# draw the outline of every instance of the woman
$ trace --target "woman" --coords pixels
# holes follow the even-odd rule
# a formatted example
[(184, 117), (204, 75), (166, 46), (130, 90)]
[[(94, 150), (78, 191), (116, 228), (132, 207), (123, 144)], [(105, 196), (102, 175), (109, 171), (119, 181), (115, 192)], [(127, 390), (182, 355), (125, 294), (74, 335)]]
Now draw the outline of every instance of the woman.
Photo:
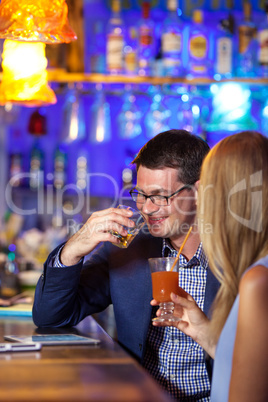
[[(209, 152), (202, 167), (198, 200), (198, 213), (200, 234), (212, 271), (221, 283), (213, 308), (211, 321), (204, 315), (190, 295), (185, 298), (172, 294), (172, 299), (175, 304), (175, 314), (183, 319), (175, 326), (200, 344), (215, 359), (212, 383), (211, 402), (241, 401), (246, 402), (266, 402), (268, 398), (268, 350), (267, 346), (268, 334), (268, 192), (268, 139), (257, 132), (246, 131), (223, 139)], [(156, 304), (155, 299), (152, 304)]]

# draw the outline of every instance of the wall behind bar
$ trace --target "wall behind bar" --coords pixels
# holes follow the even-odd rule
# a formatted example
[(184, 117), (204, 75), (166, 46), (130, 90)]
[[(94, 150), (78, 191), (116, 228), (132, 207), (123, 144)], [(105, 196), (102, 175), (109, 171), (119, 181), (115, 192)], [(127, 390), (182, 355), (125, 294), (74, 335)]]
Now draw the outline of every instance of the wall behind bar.
[[(170, 116), (167, 120), (168, 128), (182, 128), (177, 114), (184, 105), (181, 97), (183, 93), (192, 94), (197, 105), (202, 106), (202, 118), (200, 124), (194, 129), (194, 133), (204, 136), (211, 145), (215, 144), (219, 139), (239, 129), (207, 131), (206, 124), (212, 115), (212, 95), (210, 85), (200, 85), (184, 86), (180, 84), (171, 86), (132, 85), (131, 89), (136, 97), (135, 104), (141, 115), (141, 133), (134, 138), (124, 138), (119, 126), (119, 116), (126, 99), (126, 93), (129, 87), (123, 84), (104, 84), (102, 89), (110, 111), (110, 138), (100, 143), (94, 140), (91, 126), (96, 114), (94, 107), (97, 97), (96, 84), (85, 84), (77, 86), (83, 116), (80, 123), (84, 125), (84, 138), (71, 143), (64, 142), (63, 138), (69, 128), (66, 122), (67, 108), (67, 101), (72, 89), (66, 85), (51, 83), (56, 92), (58, 101), (56, 105), (40, 108), (39, 112), (45, 116), (47, 123), (47, 131), (45, 135), (38, 137), (29, 133), (29, 120), (35, 109), (15, 106), (9, 111), (0, 108), (2, 124), (5, 125), (7, 161), (10, 171), (12, 155), (21, 154), (21, 170), (27, 174), (30, 170), (31, 153), (34, 148), (39, 148), (43, 154), (43, 175), (44, 187), (53, 189), (53, 182), (55, 154), (58, 147), (65, 155), (65, 185), (61, 191), (67, 197), (70, 193), (76, 199), (80, 193), (93, 198), (92, 208), (97, 209), (100, 205), (95, 199), (107, 198), (102, 207), (110, 206), (114, 201), (117, 205), (123, 187), (122, 172), (127, 168), (131, 168), (131, 161), (139, 150), (153, 134), (145, 123), (155, 95), (160, 94), (162, 107), (170, 112)], [(105, 52), (105, 28), (111, 12), (109, 0), (84, 0), (84, 7), (84, 49), (85, 55), (84, 59), (85, 73), (92, 72), (92, 58), (98, 44), (103, 56)], [(206, 19), (211, 26), (227, 15), (231, 5), (230, 1), (210, 0), (188, 1), (181, 1), (182, 15), (186, 22), (190, 20), (193, 8), (199, 7), (205, 10)], [(247, 116), (255, 123), (254, 129), (262, 130), (261, 116), (267, 95), (266, 86), (253, 86)], [(128, 25), (136, 23), (141, 13), (141, 0), (122, 0), (123, 17)], [(82, 155), (88, 159), (88, 185), (86, 190), (74, 190), (77, 180), (77, 159)], [(152, 0), (152, 17), (158, 25), (166, 14), (166, 1)], [(263, 1), (252, 1), (255, 24), (263, 18)], [(49, 62), (51, 67), (65, 67), (64, 46), (58, 46), (59, 58)], [(38, 197), (37, 191), (29, 190), (30, 196), (25, 196), (29, 186), (28, 180), (24, 180), (17, 192), (24, 187), (21, 198), (29, 200)], [(242, 1), (235, 0), (233, 9), (237, 22), (242, 21)], [(96, 41), (96, 22), (100, 31), (100, 42)], [(135, 184), (135, 173), (131, 181)], [(90, 210), (86, 210), (84, 214), (89, 215)]]

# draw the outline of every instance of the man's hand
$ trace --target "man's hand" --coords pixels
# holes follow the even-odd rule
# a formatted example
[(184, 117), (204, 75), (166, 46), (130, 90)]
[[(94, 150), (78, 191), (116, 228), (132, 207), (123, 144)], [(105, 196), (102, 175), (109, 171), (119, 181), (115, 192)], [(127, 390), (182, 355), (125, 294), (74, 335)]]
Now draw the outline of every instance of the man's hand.
[(74, 265), (78, 263), (80, 259), (90, 253), (101, 241), (108, 241), (115, 244), (119, 243), (119, 239), (118, 239), (110, 233), (111, 229), (126, 237), (127, 233), (123, 226), (134, 227), (135, 225), (131, 219), (132, 211), (115, 208), (110, 208), (105, 210), (94, 212), (80, 230), (69, 239), (61, 251), (60, 259), (62, 263), (67, 266)]

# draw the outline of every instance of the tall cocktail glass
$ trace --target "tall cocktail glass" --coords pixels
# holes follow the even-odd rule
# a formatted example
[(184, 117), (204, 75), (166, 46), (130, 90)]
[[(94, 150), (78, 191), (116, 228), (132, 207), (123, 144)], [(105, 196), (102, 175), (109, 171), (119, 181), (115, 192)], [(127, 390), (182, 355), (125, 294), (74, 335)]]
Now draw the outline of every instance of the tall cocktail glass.
[(151, 272), (152, 282), (153, 298), (159, 302), (160, 316), (153, 319), (153, 321), (160, 322), (166, 321), (173, 322), (181, 320), (173, 315), (174, 308), (174, 304), (171, 300), (170, 296), (171, 292), (178, 294), (179, 292), (179, 263), (178, 261), (171, 272), (171, 269), (176, 258), (168, 257), (164, 257), (162, 258), (152, 258), (148, 259)]

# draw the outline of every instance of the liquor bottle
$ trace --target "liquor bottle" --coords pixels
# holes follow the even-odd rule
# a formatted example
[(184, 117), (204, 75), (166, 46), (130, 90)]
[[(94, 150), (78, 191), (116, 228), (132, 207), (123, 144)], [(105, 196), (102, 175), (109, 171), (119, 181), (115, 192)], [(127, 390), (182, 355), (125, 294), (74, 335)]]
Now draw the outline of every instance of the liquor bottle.
[(178, 12), (178, 0), (167, 0), (167, 7), (169, 11), (167, 17), (164, 21), (161, 36), (162, 59), (163, 63), (163, 71), (164, 75), (176, 77), (178, 76), (182, 76), (184, 71), (183, 64), (183, 25), (179, 17)]
[(10, 156), (10, 177), (12, 185), (12, 187), (16, 187), (21, 186), (22, 182), (22, 154), (20, 153), (12, 153)]
[(105, 50), (106, 46), (105, 31), (105, 26), (104, 21), (98, 19), (94, 22), (93, 29), (93, 41), (91, 36), (90, 46), (92, 50), (91, 52), (90, 59), (89, 68), (90, 72), (95, 73), (105, 73)]
[(42, 187), (44, 180), (43, 164), (44, 158), (44, 154), (42, 150), (38, 141), (37, 139), (31, 151), (30, 162), (30, 177), (29, 184), (31, 189), (36, 190), (41, 187)]
[(134, 75), (137, 73), (138, 59), (138, 35), (136, 27), (130, 26), (127, 31), (126, 38), (126, 43), (124, 47), (124, 71), (126, 75)]
[(121, 17), (121, 7), (120, 0), (112, 0), (112, 13), (111, 17), (108, 22), (107, 31), (106, 61), (106, 68), (108, 73), (113, 74), (119, 74), (123, 73), (123, 57), (124, 41), (125, 31), (123, 21)]
[(232, 77), (233, 73), (234, 65), (234, 20), (233, 15), (229, 14), (228, 18), (221, 20), (216, 34), (215, 43), (215, 74), (219, 75), (219, 78), (228, 78)]
[(156, 52), (155, 59), (153, 63), (153, 68), (152, 75), (156, 77), (159, 77), (164, 76), (163, 63), (162, 53), (161, 38), (161, 34), (157, 35), (157, 33), (155, 33), (155, 42)]
[(83, 148), (79, 149), (76, 160), (76, 184), (77, 188), (81, 190), (85, 190), (87, 186), (88, 182), (89, 164), (89, 155), (87, 150), (84, 146)]
[[(18, 274), (19, 274), (19, 271), (14, 252), (12, 253), (9, 252), (7, 255), (7, 259), (6, 259), (5, 263), (1, 263), (0, 268), (0, 279), (1, 277), (0, 286), (0, 296), (4, 298), (8, 298), (12, 297), (16, 295), (21, 292), (21, 287)], [(14, 254), (14, 257), (11, 256), (11, 254)]]
[(154, 39), (154, 26), (153, 22), (150, 18), (150, 4), (147, 0), (142, 3), (142, 17), (138, 25), (138, 36), (139, 40), (138, 49), (138, 74), (142, 76), (148, 76), (152, 74), (154, 59), (155, 48)]
[(256, 76), (257, 60), (257, 56), (258, 44), (256, 38), (257, 30), (251, 16), (251, 2), (247, 1), (243, 3), (244, 19), (238, 27), (238, 38), (239, 48), (238, 57), (237, 76)]
[(198, 77), (203, 76), (210, 76), (212, 71), (212, 52), (210, 40), (210, 32), (208, 28), (203, 24), (203, 12), (196, 8), (193, 12), (193, 22), (189, 29), (188, 52), (188, 70), (187, 74), (189, 77), (196, 76)]
[(60, 189), (64, 187), (65, 183), (66, 174), (65, 169), (66, 171), (66, 154), (59, 148), (57, 148), (55, 152), (54, 159), (54, 177), (53, 184), (56, 189)]
[(122, 186), (125, 190), (125, 188), (130, 189), (133, 187), (133, 170), (129, 167), (125, 167), (122, 171)]
[(258, 32), (258, 39), (259, 45), (258, 60), (260, 67), (260, 75), (264, 77), (268, 77), (268, 1), (266, 1), (264, 10), (265, 12), (265, 18), (263, 22), (260, 26)]
[[(9, 151), (8, 163), (5, 164), (7, 170), (9, 166), (9, 180), (10, 178), (9, 185), (13, 187), (25, 186), (25, 171), (24, 166), (27, 162), (27, 158), (25, 158), (25, 152), (23, 152), (25, 145), (25, 139), (22, 132), (19, 128), (12, 128), (11, 121), (9, 124), (10, 128), (9, 133)], [(0, 160), (6, 161), (5, 160), (3, 155), (3, 151), (6, 157), (6, 153), (7, 149), (5, 149), (5, 153), (2, 149), (2, 153), (0, 156)], [(5, 177), (5, 175), (2, 176)]]

